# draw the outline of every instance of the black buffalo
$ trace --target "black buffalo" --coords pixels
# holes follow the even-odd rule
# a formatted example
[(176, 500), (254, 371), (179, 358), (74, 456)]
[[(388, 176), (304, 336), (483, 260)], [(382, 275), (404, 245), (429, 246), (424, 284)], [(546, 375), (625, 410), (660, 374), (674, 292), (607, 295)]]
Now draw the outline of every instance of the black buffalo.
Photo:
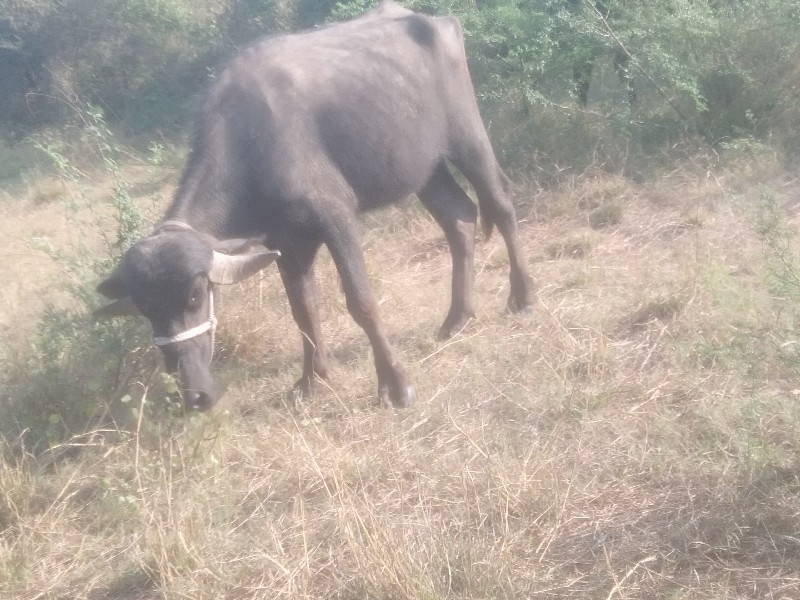
[(388, 2), (358, 19), (313, 31), (265, 39), (243, 50), (217, 75), (201, 110), (189, 160), (176, 195), (162, 223), (125, 253), (115, 271), (98, 286), (99, 293), (115, 301), (97, 311), (105, 316), (139, 312), (148, 317), (169, 370), (178, 372), (185, 404), (190, 408), (209, 409), (219, 397), (209, 370), (214, 334), (213, 286), (238, 282), (276, 261), (304, 347), (303, 373), (295, 388), (309, 394), (329, 374), (329, 356), (321, 336), (313, 262), (320, 245), (326, 244), (341, 278), (349, 312), (366, 333), (372, 346), (381, 402), (403, 407), (414, 401), (415, 391), (386, 335), (369, 282), (357, 232), (357, 213), (393, 203), (415, 192), (445, 232), (453, 259), (452, 302), (439, 334), (447, 338), (473, 317), (473, 251), (478, 210), (450, 173), (447, 162), (456, 166), (476, 190), (483, 226), (487, 235), (495, 225), (504, 238), (510, 261), (510, 310), (529, 310), (534, 294), (518, 237), (510, 183), (498, 165), (479, 114), (467, 66), (459, 22), (455, 18), (423, 16)]

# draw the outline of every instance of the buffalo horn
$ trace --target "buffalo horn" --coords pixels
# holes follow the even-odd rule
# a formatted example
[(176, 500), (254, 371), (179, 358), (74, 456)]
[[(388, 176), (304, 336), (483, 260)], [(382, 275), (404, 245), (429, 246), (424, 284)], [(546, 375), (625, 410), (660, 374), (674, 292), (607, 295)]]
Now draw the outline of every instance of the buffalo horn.
[(249, 277), (268, 266), (280, 256), (280, 252), (276, 251), (257, 252), (240, 255), (228, 255), (214, 251), (212, 264), (209, 274), (209, 280), (215, 284), (228, 285), (237, 283)]

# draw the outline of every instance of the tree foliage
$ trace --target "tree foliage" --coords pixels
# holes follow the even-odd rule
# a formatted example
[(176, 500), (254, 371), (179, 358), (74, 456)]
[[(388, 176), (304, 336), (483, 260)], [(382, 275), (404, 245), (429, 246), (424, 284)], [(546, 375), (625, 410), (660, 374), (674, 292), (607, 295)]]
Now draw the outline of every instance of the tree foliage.
[(0, 12), (8, 17), (0, 22), (0, 45), (8, 59), (0, 70), (5, 109), (2, 116), (7, 120), (30, 125), (62, 119), (73, 111), (63, 109), (59, 104), (91, 103), (102, 106), (111, 117), (140, 119), (147, 125), (147, 112), (167, 112), (169, 107), (157, 105), (160, 98), (181, 97), (175, 91), (198, 85), (193, 71), (215, 39), (215, 16), (212, 3), (175, 0), (66, 0), (59, 2), (40, 0), (1, 0)]
[[(800, 0), (406, 0), (408, 7), (436, 14), (456, 14), (463, 23), (473, 75), (486, 118), (504, 142), (505, 161), (521, 168), (531, 156), (546, 155), (558, 163), (599, 152), (613, 156), (613, 148), (655, 149), (688, 133), (718, 145), (744, 139), (775, 140), (792, 153), (800, 150), (797, 132), (800, 121), (797, 87), (800, 83)], [(77, 99), (103, 106), (112, 122), (139, 130), (184, 123), (188, 108), (222, 58), (257, 36), (311, 27), (360, 14), (376, 2), (370, 0), (107, 0), (0, 0), (0, 63), (0, 116), (7, 128), (26, 129), (65, 118), (55, 99)], [(580, 100), (580, 77), (585, 77), (586, 106)], [(627, 76), (636, 95), (627, 93)]]

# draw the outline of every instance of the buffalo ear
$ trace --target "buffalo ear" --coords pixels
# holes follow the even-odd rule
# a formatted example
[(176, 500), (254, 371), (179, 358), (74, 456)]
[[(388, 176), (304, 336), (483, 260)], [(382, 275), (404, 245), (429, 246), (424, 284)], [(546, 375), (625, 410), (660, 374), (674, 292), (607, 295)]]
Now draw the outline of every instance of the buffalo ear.
[(120, 264), (111, 274), (98, 284), (96, 292), (114, 301), (93, 311), (92, 315), (99, 318), (120, 317), (140, 314), (139, 310), (131, 297), (128, 287), (122, 274), (122, 268)]
[(107, 298), (116, 300), (129, 296), (129, 291), (124, 278), (122, 275), (120, 265), (110, 275), (97, 286), (96, 291), (100, 294)]
[(93, 311), (93, 316), (97, 318), (108, 318), (118, 316), (125, 316), (141, 314), (131, 298), (120, 264), (116, 269), (104, 280), (98, 285), (96, 289), (98, 293), (113, 301)]
[(108, 318), (120, 316), (129, 316), (141, 314), (134, 302), (130, 296), (125, 296), (127, 297), (115, 300), (97, 309), (92, 313), (95, 318)]
[(212, 265), (208, 275), (211, 283), (226, 285), (238, 283), (270, 265), (281, 255), (279, 251), (266, 251), (235, 255), (229, 255), (214, 251)]

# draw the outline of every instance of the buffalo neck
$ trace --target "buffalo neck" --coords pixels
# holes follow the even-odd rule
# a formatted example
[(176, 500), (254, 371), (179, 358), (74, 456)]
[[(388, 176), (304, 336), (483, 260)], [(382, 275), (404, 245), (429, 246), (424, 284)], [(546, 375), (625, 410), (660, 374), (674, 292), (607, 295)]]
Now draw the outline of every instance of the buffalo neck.
[(236, 215), (242, 211), (235, 195), (225, 192), (218, 183), (222, 178), (212, 169), (205, 169), (197, 165), (192, 165), (191, 159), (175, 197), (165, 215), (164, 220), (183, 222), (199, 232), (208, 234), (217, 239), (228, 239), (247, 235), (246, 227)]

